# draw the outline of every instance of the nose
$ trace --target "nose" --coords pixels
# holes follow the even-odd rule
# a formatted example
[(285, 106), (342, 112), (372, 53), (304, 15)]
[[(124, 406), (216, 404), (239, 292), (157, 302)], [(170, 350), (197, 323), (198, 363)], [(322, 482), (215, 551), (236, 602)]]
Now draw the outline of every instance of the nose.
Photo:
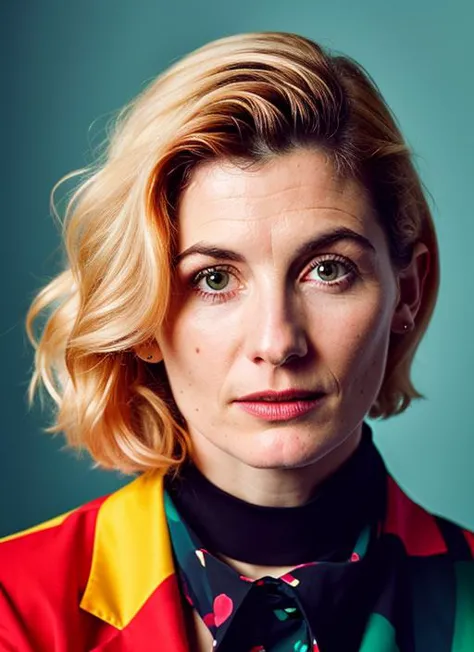
[(282, 366), (291, 360), (304, 357), (308, 352), (308, 342), (304, 324), (304, 314), (296, 298), (291, 296), (289, 292), (282, 292), (278, 295), (274, 291), (257, 296), (251, 309), (251, 313), (248, 317), (248, 328), (247, 353), (252, 362), (259, 364), (266, 363), (276, 367)]

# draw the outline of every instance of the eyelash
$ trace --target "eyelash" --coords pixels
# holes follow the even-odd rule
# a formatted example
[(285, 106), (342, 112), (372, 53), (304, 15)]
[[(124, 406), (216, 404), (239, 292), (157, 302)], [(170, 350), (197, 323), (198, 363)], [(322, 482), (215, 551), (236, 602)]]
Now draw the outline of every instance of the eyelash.
[(346, 286), (351, 284), (359, 275), (357, 267), (352, 261), (342, 256), (335, 254), (326, 254), (312, 261), (309, 266), (309, 271), (311, 271), (323, 263), (329, 261), (338, 263), (347, 268), (347, 274), (339, 280), (330, 282), (320, 282), (316, 284), (332, 287), (339, 286)]
[(232, 298), (235, 296), (238, 290), (223, 292), (216, 291), (212, 292), (207, 292), (198, 288), (199, 282), (211, 274), (218, 272), (227, 272), (232, 275), (236, 276), (232, 267), (225, 265), (219, 265), (206, 268), (198, 272), (191, 280), (191, 286), (200, 298), (204, 299), (213, 303), (218, 303), (223, 302)]
[[(236, 277), (235, 271), (232, 267), (225, 265), (217, 265), (200, 270), (191, 280), (191, 285), (193, 289), (200, 298), (213, 303), (220, 303), (232, 299), (239, 290), (206, 292), (198, 287), (199, 282), (211, 274), (218, 272), (226, 272)], [(347, 274), (340, 280), (328, 282), (315, 282), (318, 285), (333, 287), (348, 286), (352, 283), (359, 274), (356, 265), (348, 259), (342, 256), (335, 254), (326, 254), (312, 261), (305, 275), (323, 263), (328, 261), (338, 263), (347, 268)]]

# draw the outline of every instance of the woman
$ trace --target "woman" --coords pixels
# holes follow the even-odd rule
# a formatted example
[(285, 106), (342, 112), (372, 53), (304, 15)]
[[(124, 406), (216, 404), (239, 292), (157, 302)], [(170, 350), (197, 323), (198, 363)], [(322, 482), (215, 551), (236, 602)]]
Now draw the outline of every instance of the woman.
[[(198, 49), (163, 74), (122, 114), (104, 160), (83, 179), (69, 206), (65, 236), (69, 265), (34, 301), (26, 323), (36, 350), (36, 369), (30, 394), (41, 380), (58, 405), (54, 431), (64, 431), (71, 445), (86, 448), (100, 465), (140, 475), (121, 490), (5, 540), (0, 547), (0, 649), (55, 652), (196, 651), (445, 652), (474, 650), (474, 535), (412, 503), (389, 475), (373, 443), (366, 416), (386, 418), (401, 413), (419, 396), (410, 379), (412, 359), (433, 314), (439, 283), (438, 248), (432, 219), (407, 147), (382, 97), (361, 67), (346, 57), (330, 55), (310, 40), (293, 34), (261, 33), (227, 37)], [(34, 338), (32, 322), (47, 306), (54, 306), (38, 342)]]

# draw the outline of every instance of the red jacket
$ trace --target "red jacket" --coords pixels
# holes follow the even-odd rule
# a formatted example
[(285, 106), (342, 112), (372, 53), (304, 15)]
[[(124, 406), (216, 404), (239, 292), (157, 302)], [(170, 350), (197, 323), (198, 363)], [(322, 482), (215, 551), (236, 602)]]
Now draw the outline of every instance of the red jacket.
[(146, 473), (108, 497), (98, 499), (75, 510), (31, 529), (3, 540), (0, 544), (0, 650), (12, 652), (137, 652), (151, 649), (152, 645), (161, 652), (187, 652), (184, 624), (163, 504), (162, 476)]
[[(5, 652), (147, 652), (152, 649), (162, 652), (188, 652), (185, 628), (163, 503), (163, 479), (157, 472), (141, 476), (111, 495), (96, 500), (66, 514), (0, 542), (0, 651)], [(426, 556), (446, 553), (446, 545), (433, 516), (411, 501), (392, 479), (388, 476), (388, 501), (383, 531), (397, 535), (402, 541), (408, 555)], [(474, 620), (467, 619), (462, 638), (466, 643), (462, 650), (471, 650), (469, 641), (474, 642)], [(462, 531), (470, 548), (474, 553), (474, 535)]]

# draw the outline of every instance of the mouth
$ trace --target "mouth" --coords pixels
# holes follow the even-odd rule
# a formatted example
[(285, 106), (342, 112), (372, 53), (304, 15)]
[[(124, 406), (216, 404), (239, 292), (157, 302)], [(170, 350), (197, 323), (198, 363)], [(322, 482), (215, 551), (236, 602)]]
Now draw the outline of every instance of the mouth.
[(311, 391), (293, 389), (280, 392), (267, 391), (250, 394), (240, 398), (234, 402), (247, 413), (262, 420), (276, 422), (287, 421), (301, 417), (307, 414), (318, 407), (324, 398), (325, 393), (320, 391)]
[(319, 391), (292, 389), (280, 391), (267, 390), (246, 395), (235, 400), (238, 402), (269, 402), (274, 403), (298, 401), (309, 401), (321, 398), (325, 392)]

